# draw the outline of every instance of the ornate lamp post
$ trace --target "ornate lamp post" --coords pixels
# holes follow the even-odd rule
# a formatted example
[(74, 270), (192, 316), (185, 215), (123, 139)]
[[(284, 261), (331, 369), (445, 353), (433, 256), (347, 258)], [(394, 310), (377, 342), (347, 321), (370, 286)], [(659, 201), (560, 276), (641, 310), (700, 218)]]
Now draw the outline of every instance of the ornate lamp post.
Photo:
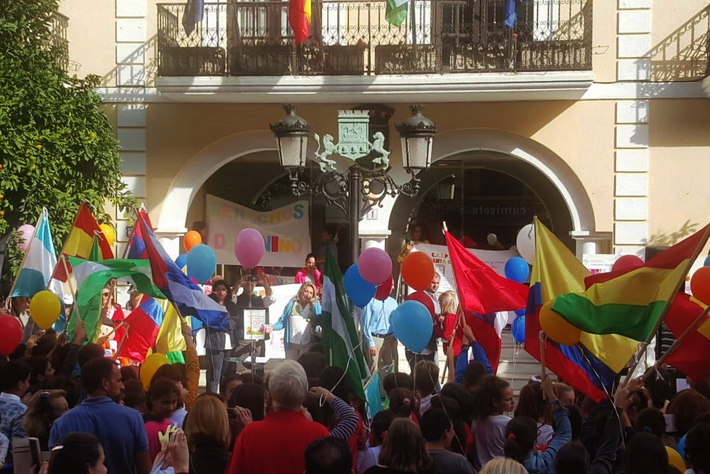
[[(318, 146), (313, 157), (322, 172), (310, 183), (300, 181), (299, 174), (306, 168), (308, 135), (310, 131), (310, 124), (295, 113), (296, 105), (289, 104), (284, 106), (287, 114), (280, 122), (269, 126), (277, 139), (280, 164), (288, 173), (293, 194), (297, 196), (306, 191), (326, 198), (327, 204), (339, 207), (350, 220), (351, 261), (355, 262), (359, 253), (359, 238), (358, 225), (361, 218), (373, 207), (380, 206), (387, 195), (394, 196), (400, 193), (413, 198), (419, 191), (421, 173), (431, 166), (433, 137), (438, 127), (421, 113), (423, 106), (410, 106), (413, 115), (403, 123), (396, 126), (401, 138), (403, 167), (411, 176), (411, 180), (399, 186), (389, 175), (390, 166), (389, 151), (384, 148), (385, 136), (380, 132), (375, 133), (369, 142), (369, 111), (340, 110), (338, 116), (339, 140), (336, 145), (333, 137), (327, 134), (322, 138), (317, 134), (313, 135)], [(337, 155), (352, 160), (353, 164), (343, 173), (337, 172), (336, 163), (330, 155)]]

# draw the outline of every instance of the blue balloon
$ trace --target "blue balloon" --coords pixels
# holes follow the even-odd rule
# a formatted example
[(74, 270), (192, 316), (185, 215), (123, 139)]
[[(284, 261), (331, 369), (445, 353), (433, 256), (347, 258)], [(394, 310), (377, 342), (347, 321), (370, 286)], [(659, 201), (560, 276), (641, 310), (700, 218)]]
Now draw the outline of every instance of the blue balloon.
[(391, 324), (394, 336), (409, 350), (415, 352), (420, 352), (426, 347), (430, 340), (433, 332), (433, 321), (430, 312), (422, 303), (412, 300), (401, 303), (391, 316)]
[(519, 283), (524, 283), (528, 279), (530, 272), (528, 264), (522, 257), (517, 257), (517, 256), (509, 259), (506, 263), (504, 269), (505, 276), (509, 279), (515, 281)]
[(187, 273), (189, 277), (193, 278), (203, 285), (211, 279), (214, 274), (216, 266), (216, 257), (214, 251), (208, 246), (204, 244), (200, 244), (195, 246), (188, 252), (186, 260), (187, 266)]
[(359, 272), (358, 265), (353, 263), (346, 271), (344, 277), (344, 281), (345, 291), (355, 305), (359, 307), (365, 307), (375, 295), (377, 287), (363, 279)]
[(517, 309), (519, 310), (514, 310), (514, 313), (519, 317), (525, 316), (526, 313), (526, 309)]
[(175, 260), (175, 262), (178, 267), (178, 268), (183, 269), (187, 264), (188, 253), (183, 253), (178, 256)]
[(523, 344), (525, 341), (525, 316), (515, 318), (513, 322), (511, 328), (511, 332), (514, 340), (519, 344)]
[(710, 266), (710, 256), (709, 256), (705, 258), (704, 263), (703, 265), (706, 266)]

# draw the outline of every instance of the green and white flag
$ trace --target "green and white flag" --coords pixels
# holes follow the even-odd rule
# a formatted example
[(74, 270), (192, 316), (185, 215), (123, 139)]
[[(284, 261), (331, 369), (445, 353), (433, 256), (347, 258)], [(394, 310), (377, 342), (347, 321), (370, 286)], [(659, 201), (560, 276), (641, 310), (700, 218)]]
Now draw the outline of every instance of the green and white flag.
[[(67, 258), (72, 267), (74, 277), (77, 283), (76, 305), (80, 316), (84, 324), (89, 340), (94, 342), (100, 322), (99, 318), (101, 310), (101, 295), (103, 288), (113, 279), (124, 278), (131, 279), (137, 290), (150, 296), (164, 299), (166, 298), (153, 283), (149, 260), (113, 259), (94, 261), (71, 257)], [(76, 320), (73, 316), (69, 322), (68, 333), (70, 340), (73, 336)]]
[(344, 290), (343, 276), (338, 267), (334, 256), (328, 251), (326, 258), (322, 292), (322, 309), (321, 324), (323, 331), (322, 342), (330, 359), (330, 364), (344, 369), (351, 390), (363, 400), (365, 399), (363, 384), (370, 375), (361, 347), (355, 325), (351, 303)]
[(391, 24), (395, 26), (400, 27), (404, 21), (407, 17), (409, 8), (409, 0), (387, 0), (386, 5), (385, 19)]

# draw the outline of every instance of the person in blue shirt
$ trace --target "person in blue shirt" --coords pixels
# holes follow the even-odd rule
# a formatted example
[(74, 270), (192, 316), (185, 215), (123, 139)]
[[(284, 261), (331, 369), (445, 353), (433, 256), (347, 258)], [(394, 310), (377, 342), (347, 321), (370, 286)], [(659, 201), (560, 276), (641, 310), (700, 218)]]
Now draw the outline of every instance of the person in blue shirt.
[(148, 474), (152, 468), (148, 448), (148, 441), (143, 421), (139, 412), (116, 402), (124, 388), (119, 368), (112, 360), (102, 357), (92, 359), (82, 367), (81, 381), (88, 395), (86, 400), (56, 420), (50, 431), (49, 444), (50, 449), (58, 445), (65, 436), (73, 432), (87, 432), (95, 435), (100, 441), (105, 453), (105, 464), (108, 469), (108, 474)]
[(373, 361), (377, 360), (377, 368), (380, 373), (380, 379), (383, 380), (389, 368), (394, 367), (394, 372), (398, 372), (398, 359), (397, 340), (393, 334), (390, 321), (391, 315), (396, 309), (398, 305), (395, 299), (391, 297), (387, 297), (384, 301), (373, 299), (361, 310), (361, 322), (362, 332), (366, 343), (369, 349), (369, 353)]
[(286, 306), (279, 320), (272, 327), (266, 326), (267, 335), (273, 331), (284, 330), (284, 342), (286, 358), (295, 361), (303, 353), (308, 351), (319, 323), (322, 310), (321, 306), (316, 297), (316, 290), (315, 285), (303, 282), (297, 294)]

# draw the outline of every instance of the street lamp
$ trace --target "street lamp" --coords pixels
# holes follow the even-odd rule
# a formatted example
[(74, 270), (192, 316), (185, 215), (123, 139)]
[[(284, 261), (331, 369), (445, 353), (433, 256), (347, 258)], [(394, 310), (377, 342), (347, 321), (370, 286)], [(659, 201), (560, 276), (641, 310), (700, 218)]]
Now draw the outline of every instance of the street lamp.
[[(290, 104), (284, 106), (287, 115), (279, 122), (269, 126), (276, 137), (280, 163), (288, 174), (293, 194), (299, 196), (306, 191), (325, 198), (328, 205), (337, 205), (350, 220), (351, 261), (355, 262), (359, 253), (359, 240), (358, 225), (361, 218), (375, 206), (381, 207), (385, 197), (400, 194), (412, 197), (418, 193), (421, 181), (420, 174), (431, 166), (433, 137), (437, 130), (436, 124), (421, 114), (422, 105), (410, 106), (413, 116), (395, 128), (399, 131), (402, 145), (402, 166), (411, 176), (411, 180), (399, 186), (389, 175), (390, 167), (389, 151), (384, 147), (385, 137), (380, 131), (369, 137), (369, 111), (353, 110), (341, 110), (338, 115), (339, 139), (337, 145), (328, 133), (321, 138), (317, 133), (313, 135), (318, 146), (312, 157), (322, 171), (309, 183), (299, 180), (299, 175), (306, 167), (308, 137), (311, 125), (295, 113), (296, 105)], [(352, 160), (352, 164), (345, 173), (338, 172), (331, 155), (336, 155)]]

